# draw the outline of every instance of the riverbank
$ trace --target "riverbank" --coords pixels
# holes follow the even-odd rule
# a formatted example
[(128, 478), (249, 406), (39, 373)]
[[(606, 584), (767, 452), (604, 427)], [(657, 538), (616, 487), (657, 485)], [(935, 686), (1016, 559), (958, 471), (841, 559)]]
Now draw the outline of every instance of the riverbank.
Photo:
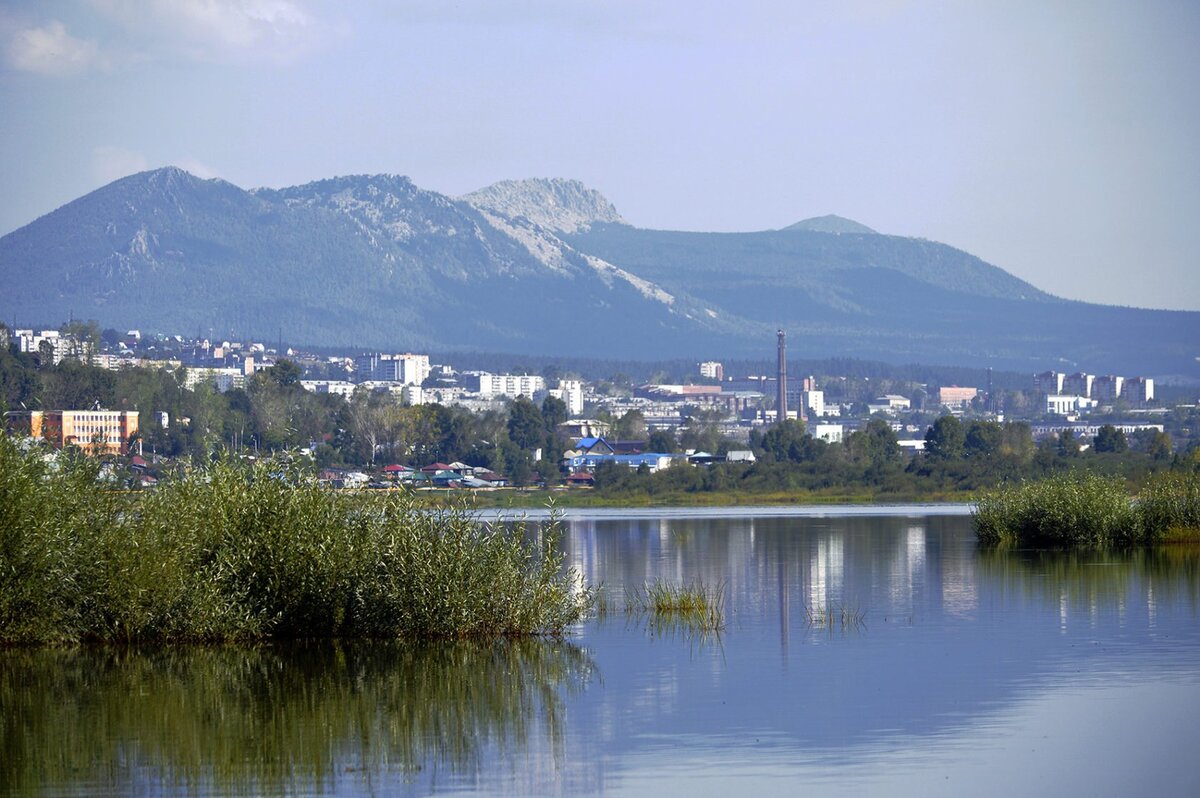
[(417, 500), (427, 506), (438, 506), (450, 501), (467, 501), (473, 507), (484, 509), (531, 509), (552, 506), (562, 508), (761, 507), (814, 506), (849, 506), (919, 504), (964, 504), (974, 501), (975, 492), (959, 491), (904, 492), (898, 493), (878, 491), (732, 491), (678, 492), (650, 495), (646, 493), (622, 494), (606, 494), (592, 489), (562, 488), (544, 489), (526, 488), (474, 490), (419, 490), (415, 492)]

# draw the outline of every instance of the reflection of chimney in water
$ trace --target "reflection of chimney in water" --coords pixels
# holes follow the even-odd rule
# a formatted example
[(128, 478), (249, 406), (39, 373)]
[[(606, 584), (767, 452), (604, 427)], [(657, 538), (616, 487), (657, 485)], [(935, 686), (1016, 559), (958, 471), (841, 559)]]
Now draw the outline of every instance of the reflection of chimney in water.
[(790, 612), (789, 589), (786, 557), (780, 555), (780, 561), (778, 567), (779, 595), (780, 630), (781, 652), (784, 665), (786, 666), (788, 657), (788, 648), (790, 624)]
[(786, 335), (783, 329), (777, 330), (778, 348), (777, 379), (777, 422), (781, 424), (787, 419), (787, 388), (786, 365)]

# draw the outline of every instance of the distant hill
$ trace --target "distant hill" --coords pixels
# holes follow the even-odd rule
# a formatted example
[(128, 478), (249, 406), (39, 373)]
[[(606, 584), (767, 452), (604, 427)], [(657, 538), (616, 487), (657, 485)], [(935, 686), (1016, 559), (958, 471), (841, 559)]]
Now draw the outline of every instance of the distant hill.
[(619, 358), (757, 357), (772, 349), (775, 328), (786, 327), (795, 357), (841, 357), (1030, 370), (1053, 367), (1134, 374), (1199, 376), (1200, 313), (1117, 308), (1064, 301), (960, 250), (935, 242), (876, 234), (853, 222), (825, 216), (778, 231), (726, 234), (643, 230), (624, 223), (611, 202), (574, 180), (506, 181), (457, 199), (418, 187), (405, 177), (386, 175), (336, 177), (290, 188), (244, 190), (224, 181), (199, 179), (179, 169), (165, 168), (120, 179), (0, 238), (0, 318), (22, 324), (92, 317), (106, 326), (263, 337), (341, 346), (520, 352)]
[(782, 229), (791, 230), (843, 234), (876, 234), (874, 230), (855, 221), (831, 214), (823, 216), (806, 219)]

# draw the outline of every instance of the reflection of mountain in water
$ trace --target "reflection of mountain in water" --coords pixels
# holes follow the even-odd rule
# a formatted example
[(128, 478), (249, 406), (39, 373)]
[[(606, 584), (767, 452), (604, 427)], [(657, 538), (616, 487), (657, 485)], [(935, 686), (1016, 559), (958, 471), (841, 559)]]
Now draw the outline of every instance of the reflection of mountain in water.
[(385, 779), (390, 793), (403, 783), (422, 795), (436, 785), (472, 781), (501, 754), (536, 755), (543, 767), (561, 766), (565, 695), (580, 691), (591, 679), (594, 666), (583, 650), (564, 642), (529, 640), (493, 644), (455, 643), (418, 646), (380, 643), (165, 649), (32, 650), (0, 652), (0, 763), (0, 795), (78, 789), (116, 794), (176, 792), (185, 793), (297, 794), (324, 790), (377, 791), (374, 780)]

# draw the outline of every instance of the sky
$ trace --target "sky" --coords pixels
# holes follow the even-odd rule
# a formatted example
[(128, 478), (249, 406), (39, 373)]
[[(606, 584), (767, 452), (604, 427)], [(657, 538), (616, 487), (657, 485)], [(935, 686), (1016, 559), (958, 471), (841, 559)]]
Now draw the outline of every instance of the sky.
[(807, 0), (356, 0), (352, 3), (298, 0), (4, 0), (0, 10), (0, 233), (6, 233), (122, 175), (170, 164), (247, 188), (288, 186), (341, 174), (404, 173), (422, 187), (456, 196), (506, 178), (573, 177), (602, 192), (632, 225), (662, 229), (732, 231), (775, 229), (812, 216), (836, 213), (886, 233), (937, 240), (964, 249), (1058, 296), (1111, 304), (1200, 311), (1200, 2), (1174, 2)]

